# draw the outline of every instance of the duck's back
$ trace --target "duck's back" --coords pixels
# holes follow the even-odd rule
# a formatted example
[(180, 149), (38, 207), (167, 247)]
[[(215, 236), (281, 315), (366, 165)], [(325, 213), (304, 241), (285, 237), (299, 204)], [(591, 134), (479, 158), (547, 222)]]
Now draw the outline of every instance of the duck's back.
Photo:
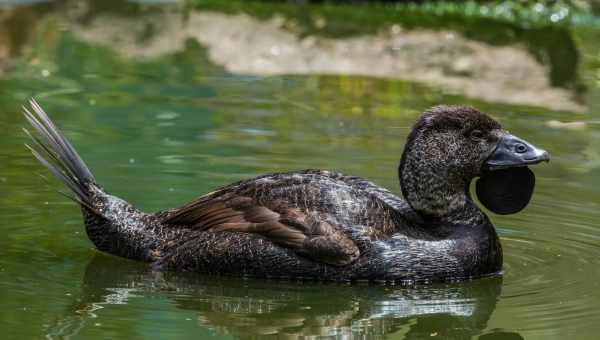
[[(389, 191), (362, 178), (329, 171), (311, 169), (307, 170), (269, 174), (231, 184), (208, 194), (184, 206), (161, 214), (165, 222), (177, 225), (193, 226), (197, 229), (208, 230), (206, 217), (201, 214), (220, 205), (234, 205), (238, 203), (247, 207), (264, 207), (276, 213), (292, 210), (310, 218), (325, 221), (354, 239), (390, 237), (407, 219), (415, 216), (406, 202)], [(213, 230), (219, 223), (231, 222), (227, 218), (209, 223)]]

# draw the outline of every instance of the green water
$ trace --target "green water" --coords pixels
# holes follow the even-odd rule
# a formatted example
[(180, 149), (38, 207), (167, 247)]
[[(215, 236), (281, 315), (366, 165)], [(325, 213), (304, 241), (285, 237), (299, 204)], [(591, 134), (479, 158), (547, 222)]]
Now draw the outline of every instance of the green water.
[[(295, 338), (312, 335), (337, 338), (444, 339), (596, 339), (600, 328), (600, 119), (596, 82), (599, 68), (590, 46), (581, 43), (599, 35), (599, 31), (584, 31), (575, 37), (583, 58), (571, 77), (587, 84), (580, 94), (589, 101), (587, 113), (555, 112), (546, 109), (485, 103), (415, 83), (348, 76), (324, 76), (262, 77), (231, 74), (208, 61), (206, 50), (196, 42), (187, 42), (184, 49), (146, 60), (127, 56), (76, 37), (71, 31), (71, 22), (55, 7), (43, 5), (6, 10), (14, 19), (2, 21), (4, 32), (9, 32), (10, 65), (0, 77), (0, 335), (1, 339), (52, 338), (125, 338), (129, 339), (222, 338)], [(441, 103), (466, 103), (492, 113), (508, 130), (550, 151), (552, 163), (536, 166), (537, 188), (530, 206), (521, 213), (509, 216), (490, 215), (501, 236), (505, 256), (504, 277), (457, 284), (405, 288), (392, 286), (286, 282), (154, 273), (141, 264), (97, 252), (86, 237), (78, 207), (51, 190), (37, 174), (48, 175), (23, 146), (25, 140), (20, 105), (34, 95), (63, 129), (106, 189), (150, 212), (179, 205), (221, 185), (269, 172), (294, 169), (325, 168), (361, 176), (399, 193), (396, 166), (409, 128), (424, 108)], [(587, 126), (580, 130), (547, 128), (547, 120), (585, 121)], [(51, 178), (51, 186), (61, 186)]]

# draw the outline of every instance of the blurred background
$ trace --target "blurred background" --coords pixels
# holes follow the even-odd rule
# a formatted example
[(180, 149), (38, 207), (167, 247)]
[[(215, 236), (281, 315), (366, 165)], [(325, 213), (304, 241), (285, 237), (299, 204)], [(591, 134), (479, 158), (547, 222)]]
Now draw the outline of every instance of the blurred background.
[[(595, 339), (599, 331), (600, 233), (600, 2), (593, 0), (553, 1), (306, 1), (126, 0), (80, 1), (0, 0), (0, 321), (3, 339), (50, 338), (254, 338), (501, 339)], [(406, 136), (422, 111), (436, 104), (468, 104), (492, 115), (512, 132), (551, 152), (551, 163), (536, 166), (537, 188), (530, 206), (515, 216), (490, 215), (501, 236), (505, 256), (504, 277), (457, 284), (410, 287), (287, 282), (152, 273), (144, 265), (97, 252), (86, 237), (78, 207), (49, 188), (61, 186), (51, 178), (49, 185), (37, 174), (48, 175), (25, 149), (21, 105), (34, 96), (68, 136), (107, 191), (150, 211), (178, 206), (217, 187), (269, 172), (311, 168), (329, 169), (364, 177), (399, 194), (396, 170)]]

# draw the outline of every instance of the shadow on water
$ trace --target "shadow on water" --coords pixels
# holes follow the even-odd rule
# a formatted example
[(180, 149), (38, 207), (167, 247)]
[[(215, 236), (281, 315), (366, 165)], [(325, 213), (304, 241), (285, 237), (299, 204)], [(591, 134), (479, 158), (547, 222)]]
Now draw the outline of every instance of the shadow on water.
[[(98, 253), (87, 266), (82, 280), (81, 293), (73, 295), (73, 301), (47, 330), (47, 338), (63, 338), (78, 335), (81, 330), (91, 325), (97, 314), (116, 305), (136, 303), (133, 299), (143, 297), (166, 298), (176, 309), (194, 312), (199, 324), (219, 334), (249, 339), (261, 337), (347, 336), (356, 337), (366, 336), (380, 338), (390, 335), (403, 335), (405, 339), (418, 339), (440, 336), (446, 339), (470, 339), (482, 332), (494, 310), (502, 288), (502, 278), (491, 278), (462, 284), (405, 288), (390, 286), (346, 285), (319, 283), (267, 281), (152, 272), (145, 266)], [(482, 335), (479, 339), (520, 339), (519, 334), (502, 332)]]

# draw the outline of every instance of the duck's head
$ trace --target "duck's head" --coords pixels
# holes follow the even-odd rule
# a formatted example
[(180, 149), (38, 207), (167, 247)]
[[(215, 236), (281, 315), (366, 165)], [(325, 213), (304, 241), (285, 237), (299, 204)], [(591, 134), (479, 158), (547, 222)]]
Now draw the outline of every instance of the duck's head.
[(469, 193), (469, 184), (475, 177), (480, 177), (477, 183), (477, 196), (487, 208), (496, 213), (505, 214), (518, 212), (526, 206), (532, 194), (536, 178), (526, 166), (550, 160), (548, 153), (517, 137), (504, 130), (497, 121), (473, 108), (458, 106), (437, 106), (425, 112), (417, 122), (408, 137), (400, 165), (399, 174), (403, 194), (411, 206), (419, 213), (430, 216), (447, 216), (464, 209), (466, 204), (471, 204)]

